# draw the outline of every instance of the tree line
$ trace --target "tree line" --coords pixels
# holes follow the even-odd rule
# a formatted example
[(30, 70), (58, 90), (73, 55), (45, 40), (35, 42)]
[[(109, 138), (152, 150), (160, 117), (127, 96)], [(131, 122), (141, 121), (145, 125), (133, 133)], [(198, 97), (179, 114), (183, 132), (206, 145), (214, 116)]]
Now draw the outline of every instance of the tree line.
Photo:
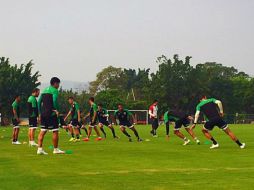
[[(182, 61), (177, 54), (170, 58), (163, 55), (156, 59), (158, 67), (157, 72), (151, 72), (150, 69), (142, 69), (118, 68), (111, 66), (105, 68), (96, 75), (96, 80), (89, 83), (89, 90), (85, 90), (81, 93), (74, 92), (73, 90), (61, 90), (59, 101), (62, 112), (66, 112), (69, 107), (66, 100), (70, 96), (74, 96), (85, 112), (88, 111), (87, 99), (91, 96), (95, 97), (97, 102), (103, 103), (108, 109), (115, 109), (120, 102), (129, 109), (147, 109), (154, 99), (158, 99), (160, 103), (160, 108), (161, 114), (169, 108), (176, 108), (181, 109), (193, 114), (195, 111), (195, 107), (198, 102), (197, 97), (202, 94), (222, 100), (227, 114), (234, 114), (239, 113), (246, 114), (250, 114), (254, 113), (254, 78), (243, 72), (239, 72), (235, 67), (228, 67), (215, 62), (208, 62), (194, 66), (190, 64), (191, 57), (187, 56)], [(27, 97), (30, 95), (32, 89), (40, 85), (39, 79), (40, 75), (39, 72), (32, 73), (33, 64), (32, 61), (19, 67), (9, 63), (9, 59), (2, 57), (0, 60), (0, 112), (6, 116), (10, 116), (10, 106), (13, 99), (16, 94), (21, 94), (23, 99), (22, 109), (26, 110), (25, 106)]]

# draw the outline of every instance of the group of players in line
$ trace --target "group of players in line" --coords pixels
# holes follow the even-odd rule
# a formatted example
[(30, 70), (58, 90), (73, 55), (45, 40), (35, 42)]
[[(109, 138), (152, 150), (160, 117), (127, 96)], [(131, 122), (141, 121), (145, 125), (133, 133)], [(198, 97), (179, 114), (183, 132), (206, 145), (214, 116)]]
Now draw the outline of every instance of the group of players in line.
[[(132, 138), (126, 129), (131, 129), (140, 143), (142, 141), (135, 127), (135, 119), (132, 113), (119, 104), (117, 109), (114, 114), (114, 123), (109, 123), (109, 112), (100, 104), (97, 106), (93, 97), (89, 98), (90, 112), (82, 119), (86, 120), (89, 117), (89, 125), (88, 129), (81, 123), (82, 117), (81, 119), (80, 107), (73, 97), (69, 97), (68, 100), (70, 107), (68, 114), (64, 117), (60, 115), (59, 110), (58, 100), (60, 81), (57, 77), (53, 77), (50, 82), (50, 86), (44, 89), (40, 96), (40, 90), (36, 88), (33, 91), (27, 102), (29, 113), (29, 145), (38, 147), (37, 154), (40, 155), (48, 155), (43, 149), (43, 140), (48, 130), (53, 132), (52, 138), (54, 149), (52, 154), (62, 154), (66, 153), (58, 148), (59, 134), (58, 136), (59, 127), (63, 128), (71, 134), (71, 138), (70, 141), (75, 142), (80, 141), (81, 132), (82, 128), (86, 133), (87, 137), (82, 140), (89, 141), (93, 129), (97, 135), (96, 141), (104, 140), (100, 135), (100, 130), (106, 139), (106, 134), (104, 130), (104, 126), (108, 127), (112, 132), (113, 138), (119, 139), (117, 138), (113, 125), (118, 125), (117, 119), (119, 122), (120, 129), (124, 135), (128, 137), (129, 141), (132, 142)], [(216, 126), (223, 130), (241, 149), (245, 148), (245, 143), (241, 143), (229, 128), (227, 124), (223, 119), (224, 113), (221, 101), (214, 99), (209, 99), (205, 96), (199, 98), (200, 102), (196, 108), (195, 119), (190, 115), (178, 110), (169, 109), (164, 115), (164, 121), (166, 125), (166, 135), (169, 139), (169, 129), (170, 123), (175, 122), (174, 133), (176, 135), (184, 141), (184, 145), (188, 145), (191, 141), (180, 132), (181, 127), (183, 126), (197, 144), (201, 143), (194, 133), (194, 129), (199, 120), (200, 113), (204, 114), (205, 121), (202, 131), (207, 139), (209, 139), (212, 143), (211, 149), (218, 148), (219, 144), (218, 143), (209, 132)], [(12, 144), (17, 145), (21, 144), (18, 139), (20, 124), (20, 107), (21, 97), (18, 95), (12, 105), (13, 117), (13, 133)], [(157, 130), (159, 126), (158, 107), (158, 102), (156, 99), (149, 109), (149, 114), (152, 125), (151, 133), (153, 137), (157, 137)], [(38, 138), (38, 145), (35, 141), (35, 131), (40, 123), (41, 129)], [(66, 123), (69, 117), (71, 117), (69, 125)]]

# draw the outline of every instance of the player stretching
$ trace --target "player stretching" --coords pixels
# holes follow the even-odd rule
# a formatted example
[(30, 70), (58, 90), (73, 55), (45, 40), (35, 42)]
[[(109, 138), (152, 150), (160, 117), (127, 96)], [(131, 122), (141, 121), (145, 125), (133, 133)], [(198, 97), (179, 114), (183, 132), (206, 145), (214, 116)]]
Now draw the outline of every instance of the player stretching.
[(158, 113), (158, 100), (154, 100), (153, 104), (149, 107), (149, 114), (152, 125), (152, 129), (150, 133), (151, 133), (153, 137), (157, 137), (157, 130), (159, 126)]
[(164, 116), (168, 122), (171, 121), (171, 122), (175, 122), (174, 133), (176, 135), (184, 141), (184, 146), (188, 145), (190, 142), (191, 141), (180, 132), (181, 127), (184, 126), (185, 129), (191, 136), (197, 144), (200, 144), (200, 142), (194, 133), (191, 127), (190, 129), (189, 127), (194, 118), (185, 113), (181, 111), (175, 110), (170, 110), (169, 108), (169, 110)]
[(95, 103), (94, 97), (92, 97), (89, 99), (89, 103), (91, 107), (90, 108), (90, 112), (85, 116), (84, 120), (88, 117), (90, 117), (90, 123), (89, 125), (87, 138), (84, 139), (84, 141), (89, 141), (90, 135), (91, 137), (92, 129), (94, 129), (97, 135), (97, 136), (96, 140), (99, 141), (103, 139), (100, 136), (99, 129), (98, 131), (97, 124), (97, 119), (98, 121), (97, 114), (98, 108), (96, 104)]
[(39, 115), (41, 122), (41, 130), (38, 139), (38, 149), (37, 154), (40, 155), (45, 155), (49, 154), (45, 152), (42, 147), (43, 147), (43, 141), (46, 134), (48, 130), (52, 131), (53, 133), (53, 137), (52, 137), (54, 149), (53, 154), (62, 154), (66, 153), (58, 148), (59, 136), (58, 132), (59, 128), (59, 124), (58, 120), (59, 112), (58, 98), (59, 92), (58, 90), (60, 85), (60, 81), (57, 77), (53, 77), (50, 82), (51, 85), (45, 89), (44, 90), (41, 95), (38, 101)]
[(99, 127), (102, 132), (103, 133), (105, 138), (106, 138), (106, 132), (105, 132), (103, 127), (105, 126), (111, 129), (113, 136), (113, 138), (117, 139), (118, 138), (115, 133), (115, 131), (112, 125), (112, 124), (109, 123), (109, 115), (107, 110), (102, 107), (102, 104), (98, 104), (98, 109), (97, 114), (99, 122)]
[(36, 88), (32, 91), (32, 95), (28, 98), (27, 105), (28, 103), (29, 117), (29, 134), (28, 132), (29, 140), (29, 146), (37, 146), (39, 145), (34, 142), (35, 132), (38, 126), (38, 103), (36, 99), (39, 95), (40, 94), (40, 90), (37, 88)]
[(139, 136), (139, 135), (133, 124), (130, 121), (130, 115), (132, 118), (134, 122), (135, 120), (133, 114), (126, 109), (124, 109), (122, 104), (120, 104), (118, 105), (118, 109), (114, 114), (115, 118), (115, 122), (117, 125), (116, 119), (120, 120), (119, 121), (120, 128), (124, 135), (126, 135), (129, 139), (130, 142), (132, 142), (131, 136), (127, 133), (126, 128), (127, 128), (131, 129), (134, 133), (138, 140), (138, 142), (141, 142), (142, 140)]
[(22, 144), (18, 141), (19, 131), (20, 125), (19, 127), (20, 119), (20, 105), (21, 99), (20, 95), (18, 95), (15, 97), (15, 101), (12, 104), (12, 109), (13, 117), (12, 121), (13, 125), (13, 129), (12, 142), (13, 145), (18, 145)]
[[(77, 102), (75, 102), (73, 97), (69, 97), (68, 100), (68, 101), (70, 105), (70, 109), (67, 115), (64, 120), (65, 122), (70, 115), (71, 115), (70, 128), (69, 128), (72, 138), (68, 141), (73, 142), (79, 142), (80, 140), (80, 133), (79, 128), (81, 127), (80, 120), (81, 122), (80, 110), (79, 106)], [(74, 137), (74, 133), (75, 131), (76, 138)], [(74, 132), (73, 130), (74, 128)]]
[(236, 142), (236, 144), (242, 149), (246, 148), (245, 147), (245, 143), (241, 143), (233, 133), (232, 133), (227, 124), (223, 119), (224, 114), (222, 102), (213, 98), (209, 99), (208, 100), (206, 96), (201, 96), (200, 101), (196, 109), (195, 119), (194, 124), (192, 127), (194, 129), (198, 121), (200, 113), (203, 113), (205, 118), (206, 122), (202, 131), (206, 137), (207, 138), (212, 141), (213, 145), (210, 148), (212, 149), (219, 148), (219, 144), (218, 143), (212, 136), (209, 132), (209, 131), (213, 130), (214, 127), (217, 126), (221, 129), (228, 135), (229, 135), (232, 140)]

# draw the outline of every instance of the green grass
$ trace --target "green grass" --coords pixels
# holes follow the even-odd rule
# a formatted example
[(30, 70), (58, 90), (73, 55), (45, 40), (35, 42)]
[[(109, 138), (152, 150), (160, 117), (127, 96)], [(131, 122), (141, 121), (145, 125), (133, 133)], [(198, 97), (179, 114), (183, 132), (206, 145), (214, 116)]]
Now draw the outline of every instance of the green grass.
[[(225, 134), (216, 128), (213, 132), (214, 136), (219, 142), (221, 146), (218, 150), (210, 150), (198, 126), (196, 132), (202, 142), (199, 146), (193, 143), (187, 147), (182, 146), (182, 141), (173, 135), (168, 143), (164, 136), (165, 132), (162, 126), (159, 131), (160, 138), (152, 139), (149, 135), (149, 126), (141, 126), (137, 127), (143, 139), (151, 139), (151, 141), (139, 143), (137, 142), (129, 143), (125, 137), (124, 138), (117, 127), (116, 130), (121, 139), (117, 141), (112, 139), (108, 129), (108, 140), (97, 142), (93, 140), (89, 142), (69, 143), (67, 134), (61, 129), (60, 148), (73, 151), (73, 155), (53, 155), (49, 148), (51, 144), (51, 133), (47, 134), (45, 141), (45, 150), (50, 153), (48, 156), (36, 156), (36, 148), (30, 148), (26, 145), (17, 146), (11, 145), (11, 128), (0, 128), (0, 189), (7, 190), (11, 190), (16, 189), (20, 190), (29, 189), (35, 190), (39, 189), (48, 190), (66, 189), (99, 190), (110, 190), (114, 189), (118, 190), (131, 189), (141, 190), (144, 189), (155, 190), (180, 189), (253, 189), (254, 167), (254, 142), (253, 137), (254, 131), (254, 127), (250, 125), (236, 125), (231, 127), (237, 136), (243, 141), (247, 143), (247, 148), (244, 150), (239, 149)], [(22, 128), (20, 136), (20, 142), (27, 141), (27, 128)]]

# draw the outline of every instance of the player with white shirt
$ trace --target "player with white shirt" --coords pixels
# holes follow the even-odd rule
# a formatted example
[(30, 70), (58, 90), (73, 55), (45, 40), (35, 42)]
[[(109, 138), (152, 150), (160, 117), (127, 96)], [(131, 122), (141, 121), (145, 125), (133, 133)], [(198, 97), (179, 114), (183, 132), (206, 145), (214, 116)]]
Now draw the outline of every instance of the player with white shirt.
[(159, 126), (158, 111), (158, 100), (154, 100), (153, 104), (149, 107), (149, 115), (152, 126), (152, 129), (150, 133), (151, 133), (153, 137), (157, 137), (157, 130)]

